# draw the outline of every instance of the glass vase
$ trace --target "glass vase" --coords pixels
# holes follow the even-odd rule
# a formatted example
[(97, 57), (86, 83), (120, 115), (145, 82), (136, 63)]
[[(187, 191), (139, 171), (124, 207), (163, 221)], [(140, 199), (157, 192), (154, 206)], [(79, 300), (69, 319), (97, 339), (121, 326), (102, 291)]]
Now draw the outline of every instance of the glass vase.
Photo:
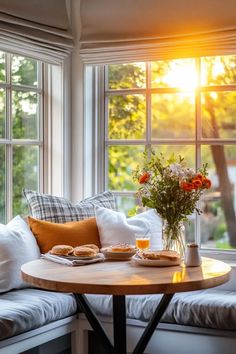
[(162, 229), (162, 235), (163, 249), (166, 250), (171, 250), (175, 251), (179, 253), (181, 257), (181, 259), (183, 259), (185, 254), (185, 244), (186, 246), (185, 239), (185, 227), (182, 221), (174, 224), (170, 224), (166, 221), (164, 221)]

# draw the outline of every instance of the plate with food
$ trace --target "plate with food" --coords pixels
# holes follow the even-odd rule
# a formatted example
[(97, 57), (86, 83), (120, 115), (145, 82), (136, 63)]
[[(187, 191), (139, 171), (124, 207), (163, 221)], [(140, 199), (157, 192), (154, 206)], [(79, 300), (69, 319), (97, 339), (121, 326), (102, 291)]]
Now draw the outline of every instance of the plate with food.
[(77, 259), (85, 260), (89, 260), (94, 258), (97, 257), (98, 253), (99, 253), (99, 249), (96, 245), (92, 244), (85, 244), (85, 245), (74, 247), (67, 245), (57, 245), (53, 247), (52, 248), (48, 253), (55, 256), (59, 256), (70, 260), (79, 260)]
[(181, 261), (181, 259), (180, 254), (174, 251), (168, 250), (161, 250), (155, 251), (149, 250), (147, 251), (139, 252), (132, 257), (132, 260), (136, 263), (143, 266), (153, 266), (158, 267), (175, 266), (180, 265)]
[(136, 249), (134, 245), (126, 244), (116, 244), (118, 245), (114, 245), (104, 248), (102, 248), (101, 251), (104, 255), (106, 259), (115, 260), (126, 260), (131, 259), (132, 256), (136, 253)]

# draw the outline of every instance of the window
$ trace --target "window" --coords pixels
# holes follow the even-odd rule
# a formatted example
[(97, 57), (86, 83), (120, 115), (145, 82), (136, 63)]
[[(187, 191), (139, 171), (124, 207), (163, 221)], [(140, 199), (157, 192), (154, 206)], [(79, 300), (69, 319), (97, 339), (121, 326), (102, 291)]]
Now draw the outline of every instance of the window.
[(42, 76), (43, 64), (39, 61), (16, 55), (0, 52), (0, 222), (4, 223), (13, 216), (19, 214), (27, 214), (26, 205), (22, 197), (22, 189), (25, 187), (38, 190), (42, 184), (43, 162), (43, 101)]
[(173, 152), (184, 156), (188, 164), (196, 169), (203, 163), (208, 163), (209, 176), (213, 182), (213, 186), (204, 197), (201, 202), (202, 216), (192, 215), (189, 219), (191, 223), (186, 225), (188, 241), (198, 240), (204, 248), (229, 250), (236, 248), (236, 219), (235, 215), (236, 201), (236, 56), (221, 56), (183, 59), (142, 63), (111, 65), (104, 67), (105, 85), (104, 93), (105, 97), (105, 144), (104, 153), (105, 188), (113, 191), (116, 195), (119, 208), (127, 213), (137, 204), (135, 193), (137, 187), (132, 180), (132, 172), (145, 148), (152, 148), (168, 156)]

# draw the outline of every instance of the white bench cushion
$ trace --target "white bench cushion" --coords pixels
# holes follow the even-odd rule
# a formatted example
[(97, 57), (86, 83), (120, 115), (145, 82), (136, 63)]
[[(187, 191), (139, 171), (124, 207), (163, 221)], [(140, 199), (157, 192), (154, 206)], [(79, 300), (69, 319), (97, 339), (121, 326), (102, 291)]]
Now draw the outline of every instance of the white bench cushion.
[(39, 327), (49, 323), (69, 316), (76, 313), (76, 302), (72, 294), (60, 293), (28, 288), (8, 292), (0, 295), (0, 339), (4, 339)]
[[(175, 294), (175, 295), (162, 319), (162, 322), (173, 323), (183, 325), (202, 327), (226, 330), (236, 330), (236, 293), (228, 291), (212, 289), (190, 292)], [(136, 319), (143, 321), (148, 321), (154, 312), (158, 303), (162, 295), (141, 295), (137, 296), (131, 295), (126, 297), (126, 306), (127, 318)], [(112, 316), (112, 297), (105, 295), (87, 295), (87, 297), (97, 314), (103, 316)]]

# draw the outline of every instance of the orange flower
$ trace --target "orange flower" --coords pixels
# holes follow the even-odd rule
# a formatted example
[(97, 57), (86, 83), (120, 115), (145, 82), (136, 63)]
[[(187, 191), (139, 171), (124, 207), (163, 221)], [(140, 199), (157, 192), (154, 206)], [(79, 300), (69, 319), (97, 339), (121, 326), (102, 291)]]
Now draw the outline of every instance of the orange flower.
[(202, 184), (203, 188), (209, 189), (210, 188), (212, 184), (210, 180), (211, 179), (205, 178), (204, 177)]
[(196, 179), (197, 179), (201, 181), (202, 182), (205, 177), (200, 173), (199, 173), (193, 178)]
[(197, 176), (192, 179), (192, 183), (194, 184), (194, 189), (199, 189), (202, 185), (202, 181)]
[(189, 192), (193, 190), (194, 188), (195, 190), (194, 184), (191, 182), (187, 182), (183, 181), (182, 183), (181, 181), (180, 187), (185, 191)]
[(144, 184), (147, 183), (150, 177), (150, 174), (147, 172), (145, 172), (141, 175), (140, 175), (138, 180), (140, 184)]

